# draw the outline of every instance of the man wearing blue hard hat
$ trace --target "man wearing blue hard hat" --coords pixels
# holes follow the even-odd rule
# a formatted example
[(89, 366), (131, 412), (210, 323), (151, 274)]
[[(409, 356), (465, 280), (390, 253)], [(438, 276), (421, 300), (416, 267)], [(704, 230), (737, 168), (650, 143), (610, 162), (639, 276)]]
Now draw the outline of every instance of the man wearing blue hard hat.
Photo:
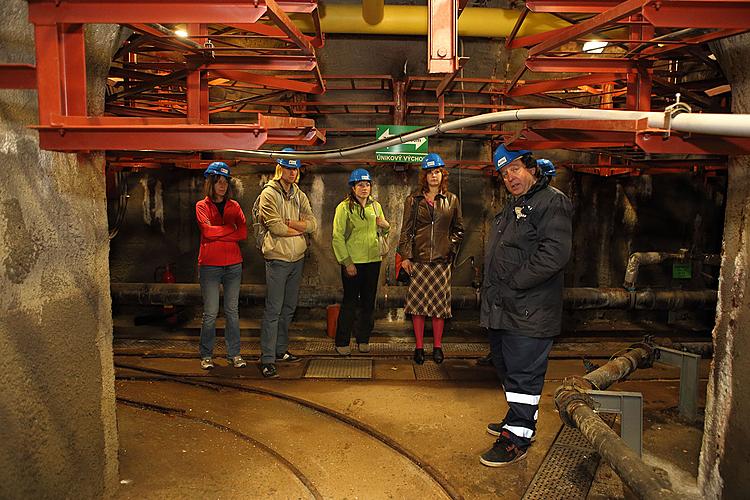
[[(318, 226), (308, 198), (297, 184), (301, 163), (298, 158), (282, 158), (277, 160), (275, 175), (263, 188), (253, 209), (255, 219), (254, 224), (261, 236), (259, 244), (265, 260), (266, 280), (266, 298), (261, 330), (261, 372), (265, 378), (278, 378), (276, 362), (297, 362), (301, 359), (288, 351), (288, 330), (296, 308), (307, 243), (305, 235), (314, 232)], [(293, 148), (284, 148), (283, 153), (295, 153)]]
[(512, 151), (500, 144), (493, 154), (493, 163), (511, 197), (501, 212), (494, 218), (485, 257), (480, 324), (488, 329), (492, 361), (504, 388), (508, 410), (501, 422), (488, 424), (487, 432), (497, 437), (495, 445), (480, 457), (481, 463), (494, 468), (522, 460), (535, 436), (539, 403), (553, 338), (561, 332), (563, 270), (570, 256), (572, 243), (572, 204), (565, 194), (549, 185), (550, 178), (555, 175), (554, 165), (548, 160), (535, 160), (529, 150)]

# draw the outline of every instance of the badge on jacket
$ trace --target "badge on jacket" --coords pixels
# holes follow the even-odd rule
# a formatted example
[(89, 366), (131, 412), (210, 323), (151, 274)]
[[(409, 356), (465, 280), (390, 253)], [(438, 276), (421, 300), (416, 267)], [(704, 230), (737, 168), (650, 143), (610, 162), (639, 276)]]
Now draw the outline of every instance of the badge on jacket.
[(524, 213), (524, 208), (529, 208), (527, 207), (515, 207), (516, 220), (517, 219), (518, 220), (522, 218), (526, 218), (528, 214)]

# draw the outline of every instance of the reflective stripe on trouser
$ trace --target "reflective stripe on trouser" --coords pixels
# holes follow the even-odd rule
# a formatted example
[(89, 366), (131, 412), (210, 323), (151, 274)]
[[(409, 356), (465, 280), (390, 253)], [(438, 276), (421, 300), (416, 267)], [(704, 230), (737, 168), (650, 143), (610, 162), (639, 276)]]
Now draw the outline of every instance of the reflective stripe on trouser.
[(501, 330), (490, 330), (489, 337), (493, 361), (503, 384), (509, 409), (504, 419), (504, 429), (510, 432), (511, 440), (520, 448), (526, 448), (530, 443), (530, 439), (536, 429), (536, 421), (538, 417), (538, 407), (547, 368), (548, 356), (554, 341), (550, 338), (537, 338), (511, 334)]

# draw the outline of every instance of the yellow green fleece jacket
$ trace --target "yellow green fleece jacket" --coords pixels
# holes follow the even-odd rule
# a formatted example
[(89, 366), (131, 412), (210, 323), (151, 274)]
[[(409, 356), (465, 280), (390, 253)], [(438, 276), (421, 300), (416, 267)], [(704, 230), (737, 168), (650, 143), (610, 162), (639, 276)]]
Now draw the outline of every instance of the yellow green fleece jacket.
[(370, 196), (364, 207), (364, 218), (362, 218), (360, 211), (355, 203), (351, 212), (348, 198), (341, 202), (336, 209), (333, 224), (333, 248), (336, 259), (342, 265), (367, 263), (381, 261), (380, 250), (378, 239), (378, 230), (386, 237), (390, 228), (379, 229), (376, 224), (376, 216), (384, 217), (381, 205)]

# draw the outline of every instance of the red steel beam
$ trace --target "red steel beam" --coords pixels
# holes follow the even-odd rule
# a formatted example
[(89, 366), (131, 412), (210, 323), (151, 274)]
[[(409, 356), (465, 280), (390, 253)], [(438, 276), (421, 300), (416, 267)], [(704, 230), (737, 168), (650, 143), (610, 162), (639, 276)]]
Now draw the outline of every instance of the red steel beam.
[(322, 94), (324, 90), (318, 82), (314, 84), (302, 81), (289, 79), (266, 75), (262, 75), (251, 73), (245, 71), (229, 70), (211, 70), (212, 75), (230, 80), (259, 85), (271, 88), (293, 90), (299, 92), (318, 94)]
[(682, 154), (708, 154), (733, 155), (750, 155), (750, 138), (744, 137), (711, 136), (703, 135), (681, 136), (673, 132), (669, 137), (665, 138), (659, 130), (651, 132), (647, 131), (636, 134), (636, 144), (645, 151), (651, 153)]
[(206, 23), (229, 24), (236, 21), (254, 23), (267, 11), (264, 2), (253, 2), (238, 0), (202, 0), (198, 2), (187, 0), (165, 0), (156, 2), (147, 0), (106, 0), (93, 2), (85, 0), (28, 0), (29, 21), (35, 24), (74, 23), (104, 23), (117, 24), (140, 23)]
[(510, 48), (518, 33), (521, 27), (529, 12), (528, 3), (527, 4), (527, 8), (524, 8), (519, 16), (516, 21), (513, 28), (508, 36), (505, 41), (505, 47)]
[(538, 55), (559, 47), (566, 43), (577, 39), (620, 20), (641, 10), (644, 4), (654, 0), (627, 0), (614, 7), (591, 18), (574, 25), (551, 32), (552, 34), (543, 42), (531, 48), (529, 51), (530, 56)]
[(599, 57), (595, 58), (573, 57), (557, 57), (538, 56), (528, 58), (525, 64), (528, 69), (537, 72), (560, 72), (564, 73), (571, 72), (605, 73), (622, 73), (636, 70), (641, 67), (648, 67), (651, 62), (643, 61), (637, 61), (621, 58)]
[(527, 81), (523, 84), (517, 86), (509, 91), (507, 95), (512, 96), (519, 96), (542, 93), (553, 91), (573, 88), (584, 85), (598, 85), (611, 82), (625, 78), (626, 73), (604, 73), (594, 75), (594, 74), (576, 77), (561, 79), (553, 79), (537, 81)]
[(663, 48), (656, 45), (647, 48), (637, 54), (634, 54), (634, 57), (649, 57), (651, 58), (663, 56), (668, 53), (673, 51), (682, 49), (689, 45), (699, 45), (707, 42), (740, 34), (749, 31), (750, 27), (743, 29), (725, 30), (721, 30), (681, 40), (682, 43), (666, 45)]
[(213, 59), (208, 61), (192, 56), (185, 56), (189, 67), (210, 70), (236, 70), (239, 68), (246, 70), (283, 71), (313, 71), (317, 66), (317, 62), (315, 56), (267, 56), (247, 55), (245, 56), (217, 56)]
[(615, 0), (576, 0), (572, 1), (560, 0), (526, 0), (526, 7), (531, 11), (537, 13), (600, 13), (611, 9), (621, 3), (621, 1)]
[(42, 149), (57, 151), (129, 150), (142, 150), (147, 149), (160, 150), (205, 151), (223, 149), (257, 149), (266, 142), (268, 134), (256, 125), (197, 125), (139, 126), (114, 126), (94, 125), (90, 126), (38, 127), (40, 145)]
[(750, 27), (750, 2), (741, 0), (723, 0), (719, 1), (701, 0), (664, 0), (644, 6), (643, 15), (648, 22), (657, 27), (685, 27), (709, 29), (745, 29)]
[(36, 89), (36, 66), (29, 64), (0, 64), (0, 88), (9, 89)]
[(63, 115), (63, 83), (62, 76), (63, 70), (61, 62), (61, 49), (58, 36), (58, 26), (54, 24), (46, 25), (36, 24), (35, 29), (35, 43), (37, 70), (36, 72), (38, 97), (39, 121), (40, 125), (48, 125), (52, 114)]
[(314, 54), (314, 48), (307, 38), (297, 27), (285, 12), (279, 6), (274, 0), (264, 0), (267, 8), (267, 14), (270, 19), (274, 21), (277, 25), (302, 52), (304, 54), (309, 56)]

